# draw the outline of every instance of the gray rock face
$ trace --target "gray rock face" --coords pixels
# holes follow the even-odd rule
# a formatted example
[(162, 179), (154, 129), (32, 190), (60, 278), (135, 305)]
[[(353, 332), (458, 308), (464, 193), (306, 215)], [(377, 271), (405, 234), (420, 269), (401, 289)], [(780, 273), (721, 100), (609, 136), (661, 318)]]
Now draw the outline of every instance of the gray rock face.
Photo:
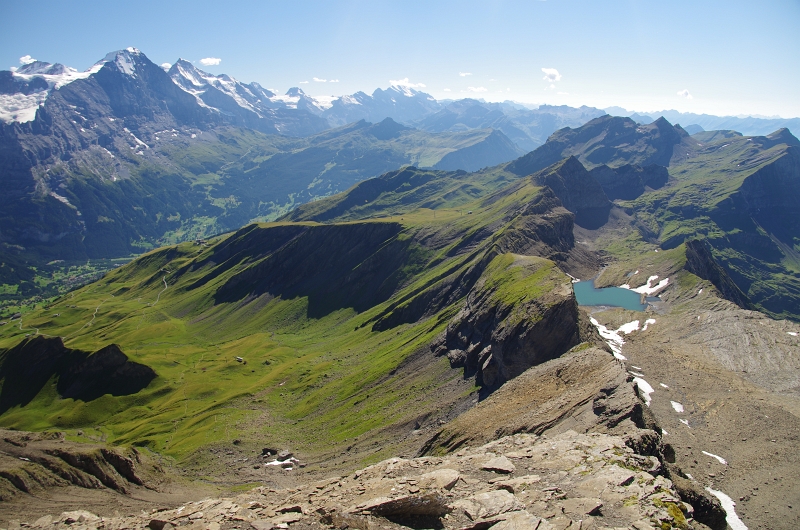
[[(579, 342), (578, 309), (568, 278), (553, 268), (551, 273), (553, 285), (551, 290), (538, 297), (511, 305), (495, 299), (495, 291), (489, 278), (482, 276), (470, 292), (462, 309), (450, 322), (444, 334), (430, 348), (439, 355), (447, 355), (452, 367), (464, 367), (465, 378), (474, 376), (487, 394), (531, 367), (557, 357)], [(522, 267), (532, 274), (551, 266), (550, 262), (537, 258), (520, 256), (514, 267)]]
[(531, 178), (535, 184), (550, 187), (562, 202), (565, 208), (575, 214), (575, 223), (586, 228), (596, 228), (603, 225), (608, 219), (611, 203), (603, 188), (591, 173), (590, 174), (576, 157), (571, 156), (565, 160), (536, 173)]
[[(681, 500), (672, 482), (647, 470), (659, 467), (656, 459), (635, 454), (621, 437), (568, 431), (554, 437), (519, 434), (442, 457), (393, 458), (368, 467), (349, 476), (335, 477), (292, 489), (278, 490), (261, 487), (233, 498), (202, 500), (157, 513), (101, 518), (87, 512), (66, 512), (58, 516), (45, 515), (27, 526), (34, 528), (97, 528), (112, 529), (148, 527), (155, 530), (176, 527), (191, 529), (251, 528), (258, 530), (293, 527), (308, 529), (337, 528), (383, 529), (422, 528), (467, 529), (490, 528), (509, 530), (517, 529), (688, 528), (705, 528), (692, 519), (693, 508)], [(503, 475), (483, 469), (492, 460), (513, 463), (511, 471)]]

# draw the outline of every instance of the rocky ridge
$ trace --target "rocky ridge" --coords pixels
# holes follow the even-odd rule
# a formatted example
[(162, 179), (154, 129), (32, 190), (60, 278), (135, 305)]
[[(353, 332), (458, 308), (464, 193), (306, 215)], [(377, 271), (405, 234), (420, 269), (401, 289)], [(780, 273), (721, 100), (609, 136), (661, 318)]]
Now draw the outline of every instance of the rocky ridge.
[(177, 508), (126, 516), (101, 518), (85, 511), (64, 512), (59, 516), (46, 515), (26, 524), (10, 520), (8, 528), (43, 528), (102, 529), (146, 528), (161, 530), (174, 528), (243, 529), (381, 528), (512, 529), (582, 529), (631, 528), (639, 530), (655, 528), (708, 528), (693, 519), (694, 508), (682, 501), (672, 481), (660, 475), (662, 468), (658, 458), (636, 454), (622, 437), (598, 433), (584, 434), (568, 431), (554, 437), (518, 433), (475, 448), (463, 448), (453, 455), (411, 458), (391, 458), (346, 476), (327, 479), (296, 488), (279, 490), (261, 487), (231, 498), (209, 499), (185, 504)]

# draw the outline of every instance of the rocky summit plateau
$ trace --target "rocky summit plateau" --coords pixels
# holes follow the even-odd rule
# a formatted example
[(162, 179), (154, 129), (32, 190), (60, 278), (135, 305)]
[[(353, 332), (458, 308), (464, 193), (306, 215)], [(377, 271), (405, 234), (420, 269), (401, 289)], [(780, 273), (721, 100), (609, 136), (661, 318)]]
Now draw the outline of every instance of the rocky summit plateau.
[[(201, 70), (185, 59), (158, 67), (135, 47), (111, 53), (85, 72), (38, 61), (0, 74), (0, 258), (0, 528), (371, 529), (788, 529), (800, 526), (800, 235), (800, 142), (780, 120), (723, 120), (701, 115), (613, 116), (599, 109), (491, 103), (474, 99), (442, 102), (405, 84), (326, 100), (293, 88), (284, 94)], [(709, 128), (717, 124), (777, 127), (751, 134)], [(601, 299), (590, 304), (576, 295), (578, 281)], [(706, 124), (671, 122), (687, 116)]]

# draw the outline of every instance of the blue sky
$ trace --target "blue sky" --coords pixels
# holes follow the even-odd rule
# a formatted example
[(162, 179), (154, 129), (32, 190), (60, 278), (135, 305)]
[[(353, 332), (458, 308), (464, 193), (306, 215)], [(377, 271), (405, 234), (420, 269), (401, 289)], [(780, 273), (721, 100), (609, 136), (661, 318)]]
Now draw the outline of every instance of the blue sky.
[[(313, 95), (338, 95), (372, 90), (402, 80), (440, 99), (469, 97), (537, 103), (622, 107), (642, 111), (669, 109), (723, 115), (752, 114), (800, 117), (800, 4), (799, 0), (749, 1), (635, 1), (631, 0), (463, 1), (248, 1), (223, 3), (218, 1), (37, 1), (5, 0), (0, 3), (0, 18), (5, 21), (0, 37), (0, 69), (17, 66), (22, 55), (85, 69), (111, 51), (134, 45), (158, 64), (184, 58), (213, 73), (226, 73), (244, 82), (254, 81), (282, 92), (295, 85)], [(218, 65), (200, 65), (203, 58), (220, 58)]]

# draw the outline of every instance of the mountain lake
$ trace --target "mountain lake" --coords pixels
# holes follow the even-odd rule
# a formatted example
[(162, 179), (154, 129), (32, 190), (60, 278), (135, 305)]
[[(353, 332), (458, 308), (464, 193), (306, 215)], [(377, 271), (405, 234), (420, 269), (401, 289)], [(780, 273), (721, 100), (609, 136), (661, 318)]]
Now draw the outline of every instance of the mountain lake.
[[(573, 283), (574, 292), (579, 305), (584, 306), (605, 306), (620, 307), (631, 310), (638, 311), (644, 311), (647, 305), (640, 302), (641, 298), (640, 294), (628, 289), (618, 287), (594, 288), (594, 280), (587, 280)], [(647, 301), (660, 301), (659, 297), (647, 297)]]

